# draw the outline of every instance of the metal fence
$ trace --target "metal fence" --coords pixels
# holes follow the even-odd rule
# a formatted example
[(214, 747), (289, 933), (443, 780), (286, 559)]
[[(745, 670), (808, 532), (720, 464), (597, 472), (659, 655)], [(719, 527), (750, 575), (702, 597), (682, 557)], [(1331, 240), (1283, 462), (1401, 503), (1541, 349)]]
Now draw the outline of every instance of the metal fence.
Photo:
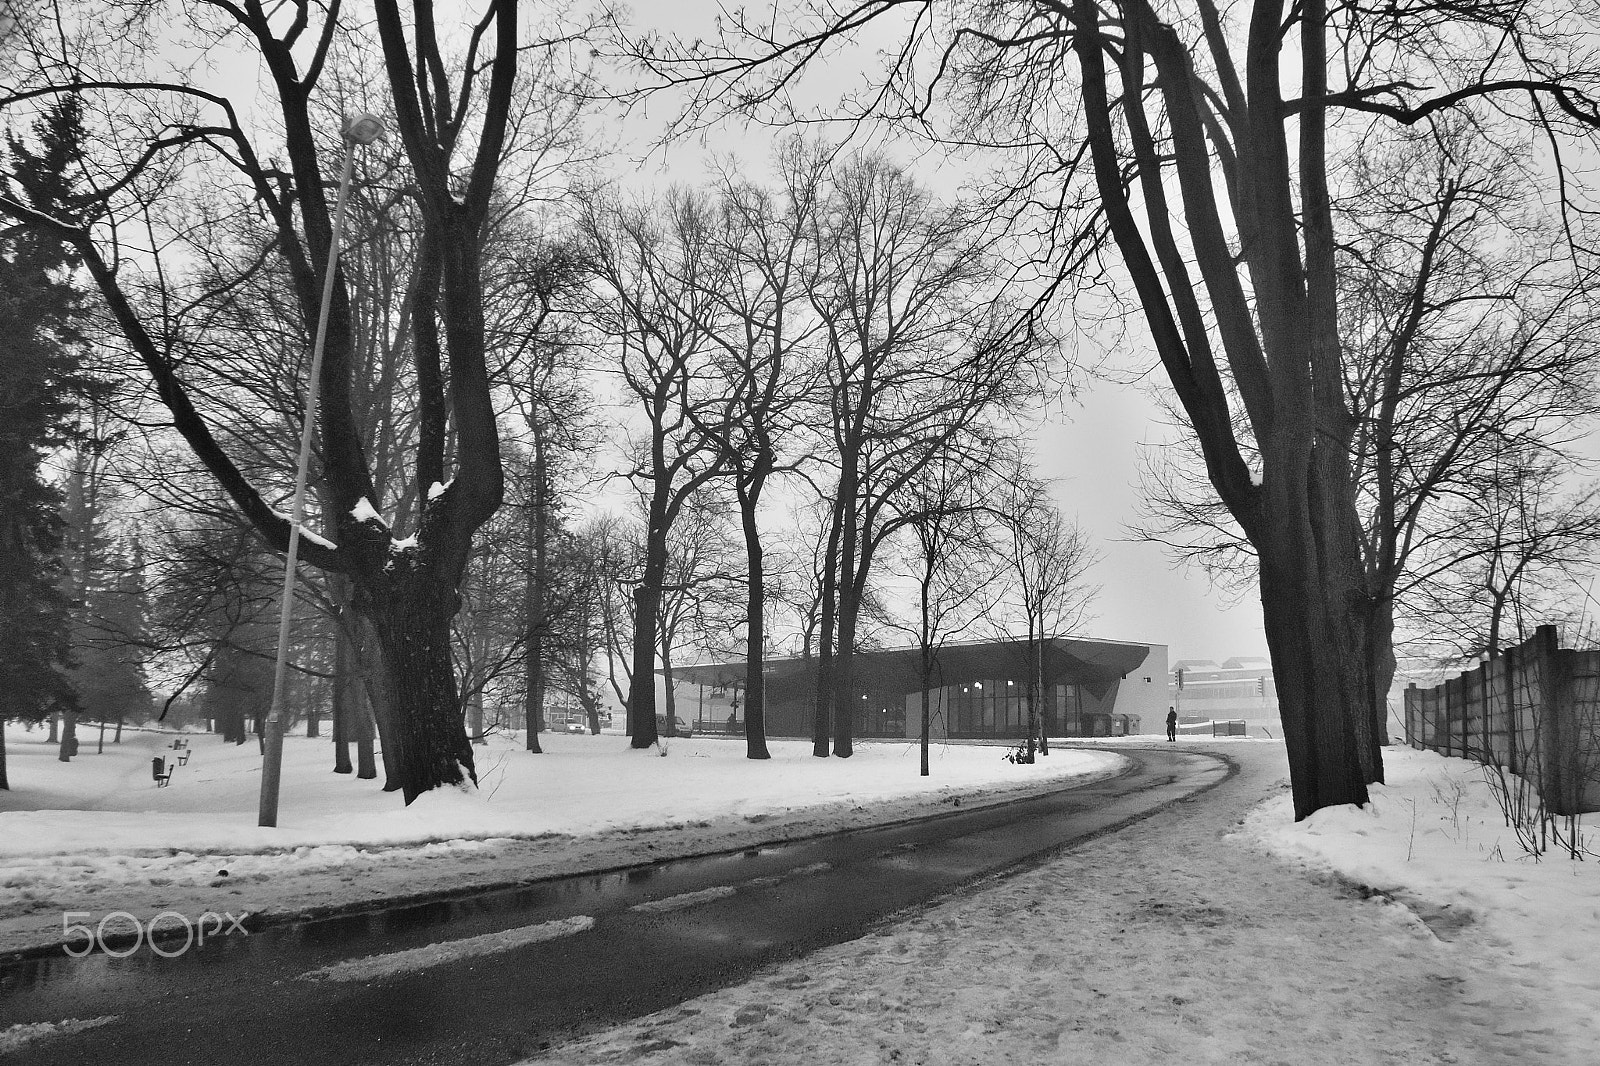
[(1564, 815), (1600, 811), (1600, 651), (1578, 651), (1558, 648), (1555, 626), (1540, 626), (1529, 640), (1439, 686), (1423, 689), (1411, 684), (1405, 692), (1405, 737), (1410, 746), (1500, 766), (1532, 783), (1551, 812)]

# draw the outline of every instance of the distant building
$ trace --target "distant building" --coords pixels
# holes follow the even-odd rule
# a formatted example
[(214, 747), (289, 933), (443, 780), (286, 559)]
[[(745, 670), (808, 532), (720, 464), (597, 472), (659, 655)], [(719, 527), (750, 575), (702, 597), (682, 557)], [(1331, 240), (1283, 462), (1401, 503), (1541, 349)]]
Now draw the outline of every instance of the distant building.
[[(1043, 653), (1044, 692), (1040, 707), (1049, 737), (1085, 737), (1122, 735), (1163, 730), (1166, 711), (1167, 648), (1159, 645), (1056, 636), (1045, 641)], [(1025, 640), (1003, 640), (946, 645), (938, 650), (929, 701), (934, 739), (1022, 739), (1026, 734), (1026, 684), (1029, 656)], [(920, 652), (915, 647), (856, 652), (851, 658), (855, 692), (854, 736), (909, 738), (921, 736)], [(771, 659), (764, 664), (767, 735), (777, 737), (810, 737), (817, 680), (817, 659)], [(675, 703), (683, 717), (695, 716), (714, 731), (743, 706), (744, 662), (729, 662), (673, 668), (673, 681), (680, 687)], [(698, 690), (682, 691), (685, 682)]]
[(1209, 722), (1243, 721), (1248, 735), (1282, 737), (1277, 694), (1270, 660), (1264, 657), (1231, 657), (1220, 664), (1210, 660), (1185, 659), (1174, 664), (1168, 689), (1169, 702), (1178, 711), (1180, 728), (1188, 725), (1195, 732), (1210, 732)]

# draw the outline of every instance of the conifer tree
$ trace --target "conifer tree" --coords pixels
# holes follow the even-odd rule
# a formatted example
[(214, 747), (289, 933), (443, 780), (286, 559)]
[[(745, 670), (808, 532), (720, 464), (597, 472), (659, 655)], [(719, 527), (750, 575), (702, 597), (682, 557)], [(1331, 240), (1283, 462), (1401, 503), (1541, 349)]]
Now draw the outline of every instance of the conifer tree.
[[(38, 721), (56, 713), (73, 713), (77, 703), (63, 671), (68, 666), (69, 632), (68, 602), (62, 591), (60, 492), (45, 480), (41, 465), (47, 451), (63, 444), (64, 425), (83, 384), (78, 373), (83, 342), (76, 327), (79, 300), (69, 281), (74, 259), (56, 239), (36, 233), (0, 233), (0, 720)], [(79, 100), (70, 94), (60, 98), (34, 126), (36, 146), (8, 134), (6, 147), (16, 188), (0, 189), (53, 216), (70, 210), (69, 175), (79, 155)], [(3, 742), (0, 738), (0, 789), (7, 788)]]

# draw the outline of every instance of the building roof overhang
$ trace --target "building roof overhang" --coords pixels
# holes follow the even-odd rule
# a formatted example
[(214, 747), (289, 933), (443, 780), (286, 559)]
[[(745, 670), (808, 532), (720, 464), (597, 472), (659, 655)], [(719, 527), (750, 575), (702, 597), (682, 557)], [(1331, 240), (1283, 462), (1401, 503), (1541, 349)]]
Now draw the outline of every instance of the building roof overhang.
[[(1100, 697), (1115, 683), (1147, 661), (1150, 645), (1069, 637), (1053, 637), (1043, 640), (1042, 667), (1044, 685), (1081, 684)], [(928, 686), (934, 688), (992, 680), (1026, 680), (1029, 671), (1030, 645), (1027, 640), (1002, 640), (947, 645), (932, 650), (928, 670)], [(904, 693), (919, 691), (923, 688), (923, 655), (918, 647), (856, 651), (851, 660), (856, 689)], [(770, 659), (762, 666), (768, 698), (779, 699), (807, 695), (814, 686), (818, 658)], [(674, 680), (723, 688), (745, 684), (746, 662), (738, 661), (673, 668)]]

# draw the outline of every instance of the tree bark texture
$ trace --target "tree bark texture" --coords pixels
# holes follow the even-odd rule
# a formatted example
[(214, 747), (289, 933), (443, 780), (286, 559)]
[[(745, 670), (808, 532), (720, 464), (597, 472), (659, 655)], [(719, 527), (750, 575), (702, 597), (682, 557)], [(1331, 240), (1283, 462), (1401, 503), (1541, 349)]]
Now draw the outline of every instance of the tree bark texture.
[(842, 516), (836, 503), (832, 511), (819, 586), (820, 616), (818, 627), (816, 688), (814, 700), (813, 731), (813, 756), (829, 757), (834, 695), (833, 681), (836, 622), (839, 594), (839, 547), (842, 523)]
[[(854, 695), (852, 662), (861, 592), (857, 582), (858, 556), (861, 552), (858, 494), (860, 486), (856, 450), (851, 448), (841, 456), (841, 473), (836, 501), (839, 514), (838, 578), (836, 588), (837, 636), (832, 667), (831, 702), (833, 733), (833, 755), (846, 759), (853, 754)], [(866, 406), (866, 395), (863, 389), (862, 408)]]
[(370, 604), (359, 590), (354, 607), (372, 627), (390, 687), (393, 717), (384, 736), (384, 751), (396, 750), (390, 784), (401, 791), (407, 803), (435, 786), (463, 784), (468, 778), (476, 785), (475, 763), (461, 713), (451, 652), (450, 620), (458, 605), (441, 601), (430, 582), (401, 582), (378, 604)]
[(746, 546), (748, 582), (746, 612), (747, 621), (745, 699), (745, 733), (747, 758), (755, 760), (770, 759), (766, 740), (764, 674), (765, 637), (764, 620), (765, 603), (764, 560), (756, 512), (761, 486), (759, 479), (749, 490), (742, 488), (739, 494), (741, 517)]
[[(345, 626), (352, 619), (340, 616), (335, 626), (334, 666), (332, 684), (332, 720), (331, 727), (334, 752), (334, 774), (351, 774), (354, 768), (350, 756), (350, 747), (353, 736), (355, 689), (359, 683), (350, 636)], [(337, 608), (341, 616), (348, 610), (347, 601)]]
[(659, 608), (666, 567), (666, 547), (663, 537), (658, 537), (653, 530), (648, 534), (645, 566), (634, 596), (633, 664), (627, 709), (631, 747), (637, 749), (649, 748), (657, 742), (655, 683), (655, 658), (658, 639)]
[[(1212, 142), (1222, 131), (1207, 127), (1191, 57), (1175, 31), (1140, 4), (1126, 5), (1127, 38), (1116, 91), (1108, 84), (1097, 3), (1074, 0), (1075, 44), (1089, 150), (1107, 222), (1145, 311), (1153, 341), (1204, 455), (1210, 482), (1257, 552), (1266, 634), (1278, 687), (1297, 820), (1324, 806), (1367, 802), (1366, 782), (1382, 771), (1373, 726), (1367, 591), (1361, 563), (1360, 525), (1350, 473), (1351, 420), (1345, 401), (1332, 272), (1332, 228), (1328, 214), (1322, 108), (1309, 104), (1299, 109), (1300, 143), (1292, 163), (1285, 126), (1288, 119), (1280, 83), (1283, 37), (1281, 4), (1257, 2), (1250, 17), (1241, 85), (1226, 54), (1219, 54), (1232, 139), (1226, 212), (1219, 204)], [(1300, 10), (1305, 95), (1315, 97), (1325, 85), (1325, 9), (1313, 0)], [(1252, 475), (1234, 430), (1230, 396), (1211, 344), (1218, 337), (1260, 456), (1260, 477)], [(1111, 115), (1119, 107), (1138, 160), (1143, 221), (1136, 220)], [(1171, 143), (1159, 158), (1147, 115), (1146, 61), (1153, 61)], [(1175, 214), (1184, 221), (1198, 283), (1170, 225)], [(1238, 261), (1221, 219), (1227, 213), (1237, 222)], [(1249, 279), (1248, 291), (1238, 272), (1240, 259)], [(1174, 188), (1182, 209), (1168, 202)]]

